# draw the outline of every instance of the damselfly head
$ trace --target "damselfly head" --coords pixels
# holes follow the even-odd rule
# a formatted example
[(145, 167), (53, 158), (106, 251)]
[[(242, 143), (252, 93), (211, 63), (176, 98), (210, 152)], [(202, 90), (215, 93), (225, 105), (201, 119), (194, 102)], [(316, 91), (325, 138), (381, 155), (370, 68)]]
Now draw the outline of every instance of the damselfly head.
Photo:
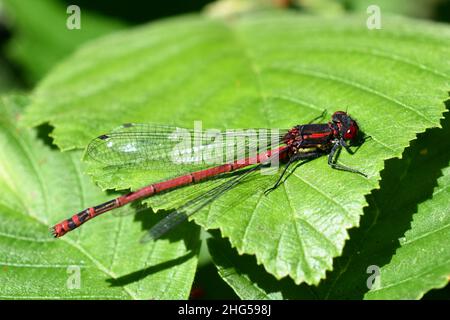
[(336, 124), (339, 130), (340, 136), (345, 140), (353, 140), (357, 137), (359, 132), (359, 128), (355, 120), (353, 120), (346, 112), (340, 111), (338, 111), (334, 113), (332, 117), (332, 121)]

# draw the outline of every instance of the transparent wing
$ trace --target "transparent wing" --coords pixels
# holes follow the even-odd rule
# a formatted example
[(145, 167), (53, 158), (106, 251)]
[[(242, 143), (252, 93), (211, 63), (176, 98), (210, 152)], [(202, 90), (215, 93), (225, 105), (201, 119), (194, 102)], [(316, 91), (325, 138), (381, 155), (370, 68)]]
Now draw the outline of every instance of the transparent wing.
[[(191, 172), (196, 171), (250, 157), (272, 148), (278, 147), (287, 130), (255, 128), (251, 129), (235, 129), (226, 131), (212, 130), (188, 129), (179, 127), (155, 124), (128, 123), (118, 127), (109, 133), (100, 136), (91, 141), (86, 150), (86, 156), (103, 166), (104, 169), (132, 174), (136, 170), (154, 179), (160, 181)], [(158, 194), (146, 201), (152, 208), (176, 208), (211, 189), (229, 179), (229, 175), (225, 174), (191, 186), (170, 191), (170, 196), (163, 194)], [(115, 210), (112, 215), (123, 216), (134, 212), (125, 208)], [(181, 194), (177, 196), (173, 193)]]
[(204, 193), (202, 193), (179, 208), (170, 213), (150, 229), (144, 236), (141, 241), (143, 243), (147, 242), (151, 240), (156, 240), (181, 223), (187, 220), (192, 215), (208, 205), (224, 193), (240, 183), (243, 179), (256, 171), (259, 166), (255, 166), (242, 175), (235, 177), (220, 184)]
[[(147, 242), (151, 240), (156, 240), (179, 224), (186, 220), (191, 216), (211, 203), (226, 192), (245, 180), (253, 176), (263, 167), (271, 161), (259, 164), (247, 169), (242, 170), (233, 176), (229, 176), (223, 180), (214, 181), (210, 184), (206, 186), (204, 190), (197, 189), (194, 194), (189, 195), (190, 200), (166, 216), (148, 231), (142, 239), (142, 242)], [(266, 188), (268, 186), (272, 184), (277, 175), (272, 175), (271, 178), (267, 177), (264, 177), (264, 185), (260, 185), (259, 190), (249, 190), (250, 195), (258, 191), (263, 192)]]
[[(168, 210), (181, 207), (188, 202), (200, 196), (204, 195), (208, 191), (224, 183), (245, 171), (247, 169), (241, 169), (243, 170), (222, 174), (218, 176), (179, 188), (156, 194), (142, 201), (143, 207), (151, 207), (154, 211), (161, 210)], [(135, 213), (135, 212), (124, 207), (120, 207), (112, 211), (112, 215), (119, 217)]]
[(246, 158), (280, 145), (282, 138), (287, 130), (270, 129), (236, 129), (224, 131), (214, 130), (199, 130), (153, 124), (137, 124), (132, 123), (122, 125), (108, 134), (102, 135), (93, 140), (87, 147), (86, 153), (88, 157), (108, 167), (131, 167), (135, 168), (168, 171), (175, 173), (188, 172), (235, 161), (239, 159)]

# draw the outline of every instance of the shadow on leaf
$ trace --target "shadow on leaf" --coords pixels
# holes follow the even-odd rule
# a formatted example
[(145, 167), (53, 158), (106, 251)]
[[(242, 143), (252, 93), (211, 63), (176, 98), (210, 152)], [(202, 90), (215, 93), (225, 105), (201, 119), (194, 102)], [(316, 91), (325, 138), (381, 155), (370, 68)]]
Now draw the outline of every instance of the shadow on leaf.
[[(361, 299), (369, 289), (370, 284), (368, 278), (373, 274), (368, 272), (368, 267), (373, 265), (381, 267), (389, 262), (400, 245), (399, 240), (410, 227), (413, 215), (417, 212), (418, 204), (431, 198), (438, 179), (442, 174), (441, 169), (449, 165), (450, 157), (450, 115), (446, 112), (445, 117), (441, 122), (443, 128), (433, 128), (419, 135), (404, 152), (401, 159), (393, 159), (386, 161), (385, 169), (381, 173), (380, 189), (374, 190), (367, 198), (369, 206), (364, 209), (364, 214), (361, 219), (360, 227), (350, 230), (349, 235), (350, 239), (345, 246), (343, 255), (334, 261), (334, 271), (327, 274), (327, 279), (320, 284), (318, 288), (312, 288), (321, 299)], [(446, 101), (446, 107), (450, 108), (450, 102)]]
[(106, 280), (110, 285), (112, 287), (124, 286), (142, 280), (148, 276), (159, 272), (176, 266), (188, 260), (198, 253), (194, 251), (190, 251), (190, 252), (178, 258), (154, 265), (148, 267), (144, 269), (136, 271), (120, 277), (116, 279), (108, 279)]
[[(192, 222), (187, 222), (177, 227), (177, 229), (170, 232), (158, 240), (142, 244), (137, 242), (136, 245), (147, 246), (156, 246), (161, 245), (158, 242), (165, 239), (170, 241), (171, 243), (183, 241), (188, 252), (182, 256), (153, 265), (138, 270), (117, 278), (111, 278), (106, 280), (110, 285), (112, 287), (123, 286), (142, 280), (148, 276), (177, 266), (187, 261), (198, 254), (200, 245), (199, 232), (200, 228)], [(134, 211), (135, 215), (135, 221), (139, 221), (142, 225), (142, 229), (147, 231), (162, 219), (166, 214), (163, 212), (159, 212), (155, 214), (151, 208), (147, 208), (139, 204), (132, 204), (127, 211)]]
[[(419, 135), (404, 152), (401, 159), (393, 159), (386, 161), (385, 168), (381, 173), (380, 189), (374, 190), (367, 197), (369, 206), (364, 209), (364, 214), (361, 218), (360, 227), (349, 230), (349, 239), (341, 257), (335, 259), (333, 265), (335, 270), (327, 273), (327, 277), (316, 287), (303, 284), (296, 286), (291, 279), (276, 280), (272, 275), (266, 273), (261, 266), (257, 266), (254, 257), (246, 256), (238, 256), (234, 249), (229, 248), (227, 253), (220, 252), (217, 248), (221, 247), (223, 252), (225, 246), (219, 243), (227, 240), (220, 239), (217, 234), (215, 240), (209, 240), (210, 251), (216, 249), (212, 254), (220, 257), (216, 263), (227, 269), (232, 268), (234, 273), (246, 277), (266, 293), (274, 293), (278, 298), (292, 299), (362, 299), (369, 288), (369, 277), (374, 273), (368, 273), (368, 267), (374, 265), (380, 268), (389, 262), (400, 245), (399, 240), (410, 227), (413, 215), (417, 212), (419, 204), (431, 198), (438, 179), (442, 174), (442, 168), (448, 166), (450, 159), (450, 113), (447, 112), (441, 123), (443, 128), (433, 128)], [(445, 103), (448, 110), (450, 107), (450, 99)]]

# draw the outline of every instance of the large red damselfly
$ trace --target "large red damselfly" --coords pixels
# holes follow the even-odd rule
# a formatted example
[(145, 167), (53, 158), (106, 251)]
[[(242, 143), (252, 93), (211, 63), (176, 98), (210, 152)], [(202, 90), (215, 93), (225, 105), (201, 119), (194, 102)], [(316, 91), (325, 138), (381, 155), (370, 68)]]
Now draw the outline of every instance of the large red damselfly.
[[(170, 213), (149, 230), (144, 240), (156, 239), (204, 207), (225, 192), (235, 186), (251, 173), (267, 165), (275, 159), (286, 163), (282, 173), (273, 187), (266, 190), (266, 193), (276, 188), (280, 183), (289, 166), (299, 160), (310, 160), (328, 154), (328, 163), (332, 168), (351, 172), (367, 176), (355, 169), (337, 163), (336, 158), (339, 150), (343, 147), (352, 154), (350, 146), (355, 143), (359, 133), (358, 124), (346, 112), (336, 111), (328, 123), (298, 125), (288, 130), (280, 131), (268, 141), (256, 144), (251, 142), (261, 134), (261, 130), (231, 131), (215, 135), (214, 139), (207, 139), (199, 144), (180, 143), (180, 133), (184, 133), (203, 136), (205, 133), (175, 127), (146, 124), (125, 124), (108, 134), (99, 136), (90, 143), (85, 153), (92, 159), (110, 167), (120, 167), (127, 166), (151, 168), (170, 177), (96, 206), (88, 208), (57, 224), (51, 229), (54, 237), (60, 237), (98, 215), (132, 202), (188, 185), (211, 179), (216, 179), (233, 172), (242, 171), (236, 176), (197, 196)], [(234, 154), (233, 161), (219, 153), (208, 152), (212, 149), (240, 151), (246, 149), (241, 158)], [(203, 151), (202, 156), (198, 157), (198, 150)], [(246, 137), (239, 144), (239, 137)], [(227, 139), (223, 139), (226, 134)]]

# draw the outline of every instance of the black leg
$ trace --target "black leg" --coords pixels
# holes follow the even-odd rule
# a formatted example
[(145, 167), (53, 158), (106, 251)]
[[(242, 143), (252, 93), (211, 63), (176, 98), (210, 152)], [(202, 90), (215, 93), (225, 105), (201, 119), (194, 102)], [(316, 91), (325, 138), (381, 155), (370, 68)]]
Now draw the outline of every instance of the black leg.
[(372, 139), (373, 138), (369, 135), (365, 135), (361, 137), (357, 143), (358, 143), (358, 148), (364, 143), (365, 143), (366, 140)]
[(289, 160), (282, 173), (279, 177), (274, 185), (275, 186), (273, 186), (269, 188), (264, 191), (264, 195), (266, 196), (272, 191), (276, 189), (281, 182), (283, 177), (286, 172), (288, 168), (294, 161), (292, 156)]
[(327, 113), (327, 111), (328, 110), (324, 109), (321, 114), (322, 115), (320, 115), (317, 117), (308, 122), (308, 124), (310, 124), (316, 121), (316, 120), (323, 119)]
[(289, 166), (293, 163), (297, 161), (302, 159), (307, 160), (311, 160), (315, 158), (319, 157), (323, 155), (323, 153), (319, 151), (315, 151), (313, 152), (301, 153), (297, 153), (292, 156), (291, 157), (288, 162), (282, 173), (274, 185), (270, 188), (264, 191), (264, 193), (267, 197), (267, 194), (274, 190), (281, 184), (282, 180), (283, 177), (288, 170)]
[(335, 154), (337, 154), (338, 150), (342, 147), (346, 148), (346, 150), (350, 150), (347, 144), (342, 140), (343, 141), (337, 142), (335, 143), (330, 152), (328, 158), (328, 164), (333, 168), (339, 170), (347, 171), (350, 172), (360, 174), (367, 178), (366, 174), (358, 170), (336, 163), (336, 159), (334, 159)]

